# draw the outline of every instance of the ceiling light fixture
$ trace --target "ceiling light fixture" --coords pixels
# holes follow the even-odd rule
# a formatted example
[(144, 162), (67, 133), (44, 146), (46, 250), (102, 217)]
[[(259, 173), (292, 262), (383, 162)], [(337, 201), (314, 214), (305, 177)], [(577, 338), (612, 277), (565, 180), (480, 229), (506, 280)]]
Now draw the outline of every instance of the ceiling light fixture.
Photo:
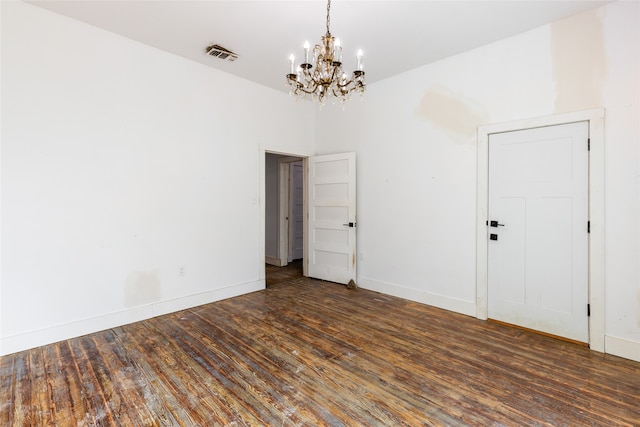
[(297, 67), (295, 65), (295, 57), (292, 53), (289, 58), (290, 64), (290, 73), (286, 76), (291, 95), (300, 98), (310, 98), (324, 106), (327, 96), (333, 96), (337, 101), (342, 102), (350, 99), (350, 95), (354, 92), (363, 95), (365, 91), (365, 85), (362, 61), (363, 54), (361, 49), (357, 52), (357, 68), (352, 74), (350, 79), (342, 69), (342, 47), (339, 40), (333, 37), (330, 32), (330, 12), (331, 0), (327, 1), (326, 34), (321, 39), (321, 43), (314, 46), (312, 53), (312, 60), (315, 66), (309, 63), (309, 42), (304, 43), (304, 62)]

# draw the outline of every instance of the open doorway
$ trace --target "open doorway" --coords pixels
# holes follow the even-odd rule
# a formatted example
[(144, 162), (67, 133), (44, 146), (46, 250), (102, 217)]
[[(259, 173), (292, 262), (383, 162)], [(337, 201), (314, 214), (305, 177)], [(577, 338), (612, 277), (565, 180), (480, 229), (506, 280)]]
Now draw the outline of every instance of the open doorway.
[(304, 158), (287, 155), (272, 153), (266, 153), (265, 160), (265, 266), (266, 286), (303, 276), (305, 234), (304, 214), (305, 209), (304, 194)]
[(267, 266), (284, 267), (297, 258), (295, 244), (299, 240), (291, 223), (296, 216), (295, 210), (299, 203), (291, 202), (296, 193), (300, 194), (299, 185), (290, 183), (298, 178), (293, 177), (301, 171), (294, 165), (302, 161), (302, 254), (302, 275), (330, 282), (346, 284), (356, 280), (357, 263), (356, 248), (356, 154), (353, 152), (304, 157), (264, 151), (264, 186), (265, 214), (261, 221), (264, 225), (264, 252), (260, 254), (260, 260)]

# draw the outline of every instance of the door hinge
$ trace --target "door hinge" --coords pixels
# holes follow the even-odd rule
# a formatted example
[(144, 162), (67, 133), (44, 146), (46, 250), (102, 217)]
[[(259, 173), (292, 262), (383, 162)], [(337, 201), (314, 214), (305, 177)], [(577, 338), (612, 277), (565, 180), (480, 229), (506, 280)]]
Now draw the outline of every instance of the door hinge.
[(590, 233), (590, 221), (588, 221), (587, 226), (587, 232)]
[(590, 317), (590, 304), (587, 304), (587, 316)]
[(591, 146), (590, 142), (590, 138), (588, 138), (588, 151), (590, 151)]

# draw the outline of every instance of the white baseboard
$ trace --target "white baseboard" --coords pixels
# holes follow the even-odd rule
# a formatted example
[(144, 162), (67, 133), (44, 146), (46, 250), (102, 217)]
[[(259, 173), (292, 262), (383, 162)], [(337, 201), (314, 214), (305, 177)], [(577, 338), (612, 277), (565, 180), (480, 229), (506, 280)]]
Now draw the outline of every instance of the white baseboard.
[(266, 284), (264, 280), (233, 285), (201, 293), (159, 302), (81, 320), (5, 337), (0, 340), (0, 356), (1, 356), (76, 337), (143, 320), (181, 310), (233, 297), (264, 289)]
[(270, 256), (265, 256), (265, 263), (271, 265), (277, 266), (279, 267), (283, 266), (281, 259), (277, 258), (269, 257)]
[(605, 353), (614, 355), (629, 359), (640, 362), (640, 342), (637, 342), (612, 336), (605, 335)]
[(403, 287), (399, 285), (387, 283), (369, 279), (358, 277), (357, 285), (362, 288), (402, 298), (440, 308), (462, 314), (468, 315), (474, 317), (476, 316), (476, 306), (475, 302), (465, 301), (437, 294), (430, 293), (425, 291)]

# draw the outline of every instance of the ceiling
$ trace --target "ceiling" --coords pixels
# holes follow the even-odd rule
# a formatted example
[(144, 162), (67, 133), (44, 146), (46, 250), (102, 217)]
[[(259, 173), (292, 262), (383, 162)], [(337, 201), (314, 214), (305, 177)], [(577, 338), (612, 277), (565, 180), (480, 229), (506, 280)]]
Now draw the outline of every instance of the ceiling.
[[(278, 90), (286, 91), (285, 74), (289, 72), (288, 56), (292, 53), (301, 58), (303, 41), (308, 40), (313, 47), (326, 31), (326, 2), (313, 0), (283, 1), (276, 0), (264, 1), (165, 1), (142, 0), (134, 1), (76, 1), (28, 1), (33, 4), (209, 66)], [(607, 3), (603, 1), (568, 0), (564, 1), (456, 1), (386, 1), (334, 0), (331, 5), (331, 34), (341, 39), (344, 51), (343, 64), (348, 73), (356, 67), (355, 53), (359, 48), (364, 51), (364, 67), (368, 84), (403, 72), (528, 30)], [(236, 53), (240, 57), (233, 63), (204, 55), (205, 46), (216, 43)]]

